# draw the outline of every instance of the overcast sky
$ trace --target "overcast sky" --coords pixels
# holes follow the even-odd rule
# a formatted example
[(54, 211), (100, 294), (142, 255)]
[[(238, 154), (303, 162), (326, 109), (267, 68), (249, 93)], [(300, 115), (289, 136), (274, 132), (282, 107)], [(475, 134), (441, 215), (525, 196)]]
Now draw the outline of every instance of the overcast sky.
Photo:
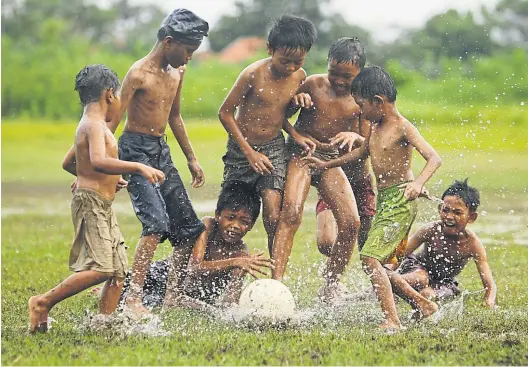
[[(491, 9), (499, 0), (331, 0), (328, 11), (341, 13), (350, 23), (358, 25), (368, 30), (378, 40), (391, 41), (399, 35), (399, 29), (420, 27), (432, 16), (453, 8), (462, 11), (477, 10), (483, 5)], [(178, 7), (183, 7), (193, 11), (209, 22), (213, 27), (222, 14), (230, 13), (234, 8), (234, 0), (131, 0), (131, 3), (155, 3), (169, 12)], [(100, 0), (99, 3), (105, 3), (105, 0)]]

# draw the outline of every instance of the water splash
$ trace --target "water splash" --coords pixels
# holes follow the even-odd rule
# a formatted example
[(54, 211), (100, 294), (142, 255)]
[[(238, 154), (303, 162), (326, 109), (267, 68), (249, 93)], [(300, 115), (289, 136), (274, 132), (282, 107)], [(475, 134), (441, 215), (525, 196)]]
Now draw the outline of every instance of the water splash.
[(98, 314), (94, 314), (88, 311), (86, 313), (87, 315), (81, 324), (81, 328), (89, 331), (98, 333), (106, 331), (109, 331), (121, 337), (126, 337), (132, 335), (143, 335), (151, 337), (161, 337), (173, 335), (172, 333), (164, 329), (164, 325), (161, 319), (158, 315), (151, 314), (145, 315), (140, 319), (129, 311), (125, 311), (108, 315)]

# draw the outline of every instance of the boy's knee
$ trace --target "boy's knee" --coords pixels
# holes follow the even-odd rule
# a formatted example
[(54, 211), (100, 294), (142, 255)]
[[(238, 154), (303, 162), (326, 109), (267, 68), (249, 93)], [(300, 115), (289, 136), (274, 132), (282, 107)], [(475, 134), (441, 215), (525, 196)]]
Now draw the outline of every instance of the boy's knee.
[(296, 227), (300, 226), (302, 218), (302, 213), (300, 208), (299, 208), (294, 205), (285, 205), (283, 208), (282, 212), (280, 214), (280, 220), (289, 226)]
[(376, 259), (368, 256), (361, 256), (362, 267), (364, 271), (368, 274), (370, 274), (374, 271), (379, 267), (381, 266), (380, 262)]

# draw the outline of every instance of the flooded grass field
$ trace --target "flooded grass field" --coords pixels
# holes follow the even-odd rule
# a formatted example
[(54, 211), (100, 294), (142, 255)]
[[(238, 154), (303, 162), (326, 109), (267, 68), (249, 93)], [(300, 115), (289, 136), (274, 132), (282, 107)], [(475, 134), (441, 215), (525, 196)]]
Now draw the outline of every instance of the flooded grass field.
[[(156, 319), (133, 330), (124, 317), (109, 321), (93, 319), (98, 300), (92, 292), (86, 292), (59, 304), (50, 314), (56, 321), (47, 335), (27, 336), (27, 300), (31, 295), (45, 291), (70, 274), (67, 266), (72, 233), (69, 205), (71, 177), (61, 170), (62, 159), (73, 139), (75, 124), (58, 125), (11, 122), (2, 125), (2, 365), (215, 365), (219, 364), (240, 365), (329, 365), (528, 365), (528, 276), (528, 149), (526, 128), (505, 124), (498, 126), (479, 124), (445, 129), (439, 126), (420, 127), (421, 131), (442, 156), (444, 164), (427, 187), (437, 197), (455, 179), (470, 177), (470, 183), (481, 190), (480, 217), (471, 227), (483, 240), (498, 289), (498, 311), (482, 308), (482, 286), (474, 264), (470, 263), (458, 278), (465, 297), (443, 305), (440, 317), (434, 322), (414, 324), (406, 317), (412, 309), (401, 301), (397, 307), (407, 330), (393, 335), (382, 333), (376, 328), (382, 316), (376, 301), (367, 298), (355, 301), (336, 309), (323, 308), (315, 299), (321, 280), (319, 273), (323, 260), (315, 245), (315, 196), (313, 190), (307, 203), (303, 223), (296, 237), (286, 283), (294, 294), (300, 311), (309, 316), (304, 321), (281, 328), (260, 328), (234, 323), (228, 319), (187, 310), (174, 310), (164, 313), (156, 312)], [(206, 187), (189, 191), (196, 209), (201, 216), (213, 214), (222, 172), (221, 157), (224, 153), (225, 134), (219, 124), (189, 123), (189, 134), (207, 178)], [(131, 259), (140, 228), (126, 193), (120, 193), (114, 205)], [(356, 250), (343, 282), (352, 290), (362, 291), (370, 284), (362, 271)], [(266, 235), (260, 220), (246, 238), (250, 248), (266, 249)], [(421, 200), (418, 220), (414, 227), (436, 218), (436, 204)], [(176, 166), (181, 168), (185, 183), (191, 180), (174, 138), (169, 136)], [(159, 246), (156, 259), (169, 255), (170, 245)], [(416, 173), (422, 167), (423, 161), (419, 157), (414, 161)]]

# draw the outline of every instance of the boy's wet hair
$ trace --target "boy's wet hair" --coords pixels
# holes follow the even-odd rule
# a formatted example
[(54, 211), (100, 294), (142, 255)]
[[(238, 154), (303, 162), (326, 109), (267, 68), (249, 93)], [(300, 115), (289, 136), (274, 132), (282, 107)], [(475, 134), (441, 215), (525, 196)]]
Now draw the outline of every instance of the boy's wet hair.
[(364, 68), (366, 61), (366, 56), (363, 44), (359, 40), (357, 37), (342, 37), (336, 41), (332, 44), (329, 50), (328, 57), (328, 61), (335, 60), (338, 64), (345, 63), (350, 63), (359, 66), (360, 70)]
[(397, 91), (393, 80), (387, 72), (378, 66), (370, 66), (364, 68), (354, 79), (351, 86), (351, 93), (358, 95), (364, 98), (373, 99), (376, 95), (385, 96), (389, 102), (394, 102), (396, 99)]
[(91, 103), (99, 101), (104, 90), (113, 89), (115, 94), (118, 91), (120, 84), (119, 78), (115, 72), (111, 70), (103, 64), (95, 64), (86, 66), (76, 75), (75, 82), (75, 86), (74, 90), (78, 91), (80, 100), (82, 105), (85, 106)]
[(270, 30), (268, 36), (269, 47), (275, 52), (278, 48), (284, 48), (289, 51), (294, 51), (300, 49), (308, 52), (311, 48), (317, 36), (317, 32), (313, 23), (306, 19), (292, 15), (285, 14), (279, 19), (275, 21)]
[(480, 196), (479, 191), (475, 188), (468, 185), (468, 177), (463, 181), (459, 181), (457, 180), (443, 193), (442, 198), (443, 199), (447, 196), (456, 196), (460, 198), (464, 202), (471, 212), (475, 212), (480, 204)]
[(208, 35), (209, 27), (208, 22), (201, 18), (191, 11), (183, 8), (176, 9), (164, 19), (158, 32), (157, 37), (158, 41), (161, 41), (170, 36), (174, 39), (182, 43), (190, 45), (197, 45), (201, 44), (203, 37)]
[(237, 181), (232, 182), (229, 182), (224, 185), (219, 196), (216, 209), (216, 213), (221, 213), (222, 210), (227, 209), (235, 211), (242, 209), (248, 210), (254, 224), (260, 213), (261, 201), (260, 197), (254, 188), (243, 182)]

